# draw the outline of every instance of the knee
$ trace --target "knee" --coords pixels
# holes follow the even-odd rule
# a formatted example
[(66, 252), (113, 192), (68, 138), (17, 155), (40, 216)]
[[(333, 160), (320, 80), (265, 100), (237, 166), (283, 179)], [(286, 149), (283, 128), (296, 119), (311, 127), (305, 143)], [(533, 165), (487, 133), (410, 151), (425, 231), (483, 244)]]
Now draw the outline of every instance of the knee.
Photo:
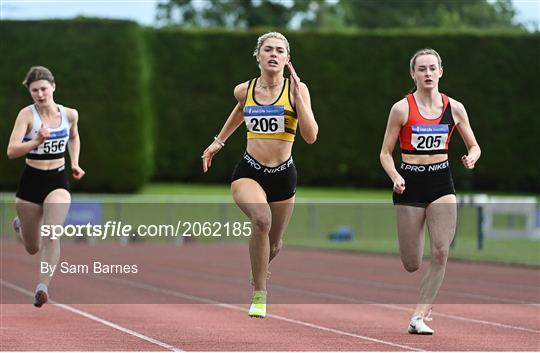
[(270, 216), (263, 215), (259, 215), (254, 217), (251, 221), (254, 232), (259, 233), (267, 234), (269, 232), (271, 225), (271, 220)]
[(28, 253), (32, 255), (36, 254), (40, 250), (40, 246), (37, 244), (25, 244), (25, 248)]
[(446, 247), (437, 247), (432, 249), (432, 255), (431, 253), (432, 262), (437, 265), (442, 266), (446, 264), (448, 257), (448, 248)]
[(420, 268), (421, 264), (421, 259), (419, 260), (402, 260), (403, 266), (407, 272), (414, 272), (418, 270)]
[(69, 204), (71, 201), (71, 196), (69, 192), (65, 189), (56, 189), (49, 193), (46, 197), (44, 201), (44, 204)]

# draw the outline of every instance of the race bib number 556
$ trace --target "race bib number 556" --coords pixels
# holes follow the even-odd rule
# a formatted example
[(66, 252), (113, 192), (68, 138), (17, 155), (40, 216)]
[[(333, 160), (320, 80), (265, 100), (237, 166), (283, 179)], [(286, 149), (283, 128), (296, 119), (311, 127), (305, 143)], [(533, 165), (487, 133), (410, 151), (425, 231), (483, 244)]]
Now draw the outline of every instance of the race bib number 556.
[(426, 151), (444, 149), (447, 142), (449, 129), (448, 125), (443, 124), (443, 125), (438, 124), (436, 125), (412, 125), (412, 133), (411, 144), (414, 146), (415, 150)]

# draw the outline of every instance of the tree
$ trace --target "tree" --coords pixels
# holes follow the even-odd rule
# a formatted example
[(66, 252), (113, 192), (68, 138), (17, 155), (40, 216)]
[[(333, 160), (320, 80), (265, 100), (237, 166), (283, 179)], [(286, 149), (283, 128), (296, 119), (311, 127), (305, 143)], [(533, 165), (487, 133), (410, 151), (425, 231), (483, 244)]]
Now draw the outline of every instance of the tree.
[(180, 24), (190, 26), (195, 26), (199, 24), (200, 20), (199, 12), (191, 0), (171, 0), (167, 1), (162, 1), (157, 4), (156, 14), (156, 18), (158, 22), (169, 25)]
[(342, 29), (345, 25), (344, 19), (345, 19), (342, 6), (337, 6), (337, 1), (321, 0), (295, 0), (293, 7), (292, 7), (295, 11), (295, 15), (301, 19), (300, 24), (300, 28), (337, 29)]
[(280, 1), (264, 0), (171, 0), (158, 3), (157, 8), (157, 17), (159, 21), (165, 24), (172, 25), (177, 24), (185, 26), (238, 28), (250, 28), (266, 26), (281, 27), (285, 27), (290, 23), (295, 11)]
[(163, 24), (197, 27), (246, 28), (262, 27), (335, 29), (354, 28), (410, 28), (421, 27), (455, 29), (464, 28), (479, 28), (486, 29), (501, 28), (524, 29), (519, 25), (514, 23), (515, 12), (510, 0), (415, 0), (291, 0), (286, 2), (282, 0), (163, 0), (157, 4), (157, 20)]
[(513, 23), (515, 13), (510, 0), (496, 0), (493, 4), (485, 0), (379, 0), (340, 0), (338, 5), (345, 9), (345, 23), (349, 26), (364, 28), (391, 28), (424, 27), (453, 29), (460, 28), (522, 28)]

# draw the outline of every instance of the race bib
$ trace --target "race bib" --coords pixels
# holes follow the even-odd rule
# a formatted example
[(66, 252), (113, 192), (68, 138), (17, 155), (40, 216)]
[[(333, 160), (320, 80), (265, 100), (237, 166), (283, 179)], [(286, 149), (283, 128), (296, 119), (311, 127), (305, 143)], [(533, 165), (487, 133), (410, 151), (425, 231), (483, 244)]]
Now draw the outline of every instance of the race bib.
[(246, 106), (244, 109), (244, 118), (248, 131), (251, 132), (261, 134), (271, 134), (285, 131), (285, 121), (284, 112), (285, 114), (284, 106)]
[(31, 152), (37, 154), (51, 154), (64, 153), (66, 149), (67, 143), (69, 138), (68, 129), (63, 130), (50, 132), (49, 138)]
[(415, 149), (415, 150), (424, 151), (438, 150), (445, 149), (448, 137), (449, 129), (448, 125), (444, 124), (440, 125), (439, 124), (435, 125), (412, 125), (412, 134), (411, 143)]

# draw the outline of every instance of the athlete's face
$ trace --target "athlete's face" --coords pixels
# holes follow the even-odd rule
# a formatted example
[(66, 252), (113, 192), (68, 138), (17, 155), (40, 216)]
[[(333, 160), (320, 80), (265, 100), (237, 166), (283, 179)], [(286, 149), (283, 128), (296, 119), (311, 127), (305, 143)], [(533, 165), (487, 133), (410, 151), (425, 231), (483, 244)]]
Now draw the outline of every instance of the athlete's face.
[(45, 106), (49, 104), (53, 101), (53, 93), (55, 89), (55, 85), (46, 80), (39, 80), (32, 82), (29, 86), (29, 90), (32, 97), (35, 103), (40, 106)]
[(283, 40), (275, 38), (268, 38), (262, 44), (258, 54), (256, 57), (262, 70), (273, 72), (281, 72), (284, 70), (284, 66), (289, 62), (289, 56), (286, 47), (286, 45)]
[(440, 77), (442, 77), (443, 71), (439, 65), (437, 57), (434, 55), (428, 54), (430, 55), (421, 55), (416, 58), (414, 70), (411, 74), (412, 77), (415, 82), (418, 89), (428, 89), (437, 88)]

